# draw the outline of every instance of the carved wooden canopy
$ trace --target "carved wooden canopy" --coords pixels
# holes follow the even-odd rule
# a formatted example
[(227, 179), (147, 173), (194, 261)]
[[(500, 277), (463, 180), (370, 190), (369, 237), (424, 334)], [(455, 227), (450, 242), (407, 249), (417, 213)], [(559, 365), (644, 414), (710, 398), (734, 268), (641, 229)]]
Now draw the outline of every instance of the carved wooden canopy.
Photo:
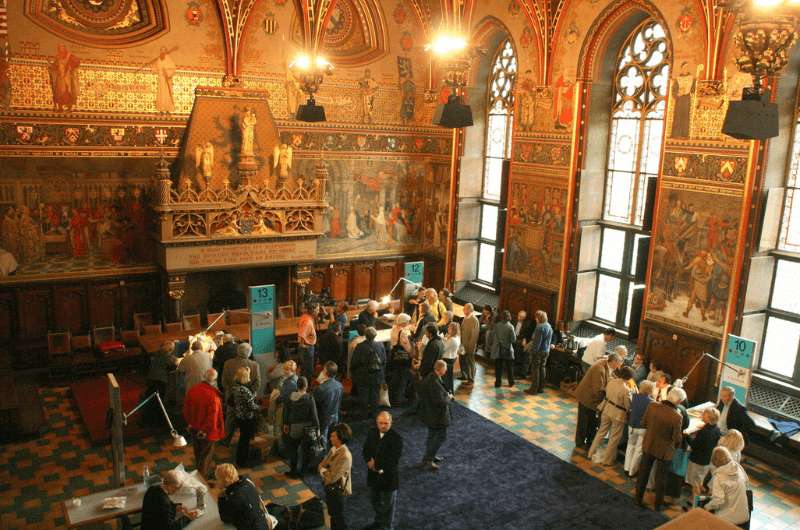
[(168, 12), (165, 4), (167, 0), (25, 0), (24, 11), (26, 16), (45, 29), (73, 42), (96, 47), (115, 47), (139, 44), (162, 34), (169, 29)]

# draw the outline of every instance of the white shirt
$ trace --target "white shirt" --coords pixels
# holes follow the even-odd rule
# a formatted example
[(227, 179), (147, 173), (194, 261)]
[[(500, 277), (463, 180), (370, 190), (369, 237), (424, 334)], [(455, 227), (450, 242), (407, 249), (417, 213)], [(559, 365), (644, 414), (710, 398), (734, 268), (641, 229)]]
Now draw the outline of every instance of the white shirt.
[(460, 336), (454, 336), (452, 337), (445, 337), (443, 341), (444, 343), (444, 348), (442, 356), (443, 359), (455, 360), (457, 358), (459, 349), (461, 344)]
[(583, 362), (591, 365), (602, 358), (606, 355), (606, 344), (603, 333), (597, 335), (586, 342), (581, 342), (587, 347), (582, 358)]

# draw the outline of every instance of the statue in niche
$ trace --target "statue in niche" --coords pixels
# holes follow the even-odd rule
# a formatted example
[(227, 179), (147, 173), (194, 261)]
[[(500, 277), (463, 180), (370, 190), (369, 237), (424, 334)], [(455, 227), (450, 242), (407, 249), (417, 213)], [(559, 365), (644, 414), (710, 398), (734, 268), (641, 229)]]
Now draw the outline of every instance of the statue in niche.
[(363, 78), (358, 81), (358, 83), (361, 93), (363, 110), (362, 121), (365, 123), (372, 123), (374, 116), (375, 97), (377, 93), (378, 83), (372, 78), (370, 69), (365, 69)]
[(696, 75), (692, 75), (687, 61), (682, 61), (679, 74), (673, 81), (672, 95), (674, 99), (671, 136), (675, 138), (689, 138), (690, 134), (691, 100), (695, 85), (696, 79), (702, 72), (704, 68), (703, 64), (698, 65)]
[(254, 109), (246, 107), (240, 121), (240, 125), (242, 138), (240, 158), (249, 158), (254, 156), (254, 131), (257, 121)]
[(286, 144), (279, 144), (281, 145), (276, 145), (273, 151), (273, 174), (275, 178), (276, 187), (287, 186), (287, 187), (293, 185), (290, 181), (292, 164), (292, 147)]
[(59, 44), (57, 50), (57, 54), (53, 61), (49, 65), (53, 104), (54, 110), (61, 111), (65, 110), (71, 111), (78, 97), (79, 91), (78, 74), (77, 70), (80, 64), (80, 59), (68, 51), (67, 47), (63, 44)]
[(196, 166), (200, 174), (205, 180), (206, 187), (210, 184), (213, 175), (214, 157), (214, 148), (210, 141), (205, 143), (206, 144), (196, 146), (195, 152)]
[(176, 67), (175, 63), (169, 54), (169, 50), (165, 47), (161, 47), (159, 56), (150, 63), (151, 70), (158, 76), (158, 80), (155, 107), (159, 113), (172, 113), (175, 109), (173, 90), (173, 78), (176, 71)]

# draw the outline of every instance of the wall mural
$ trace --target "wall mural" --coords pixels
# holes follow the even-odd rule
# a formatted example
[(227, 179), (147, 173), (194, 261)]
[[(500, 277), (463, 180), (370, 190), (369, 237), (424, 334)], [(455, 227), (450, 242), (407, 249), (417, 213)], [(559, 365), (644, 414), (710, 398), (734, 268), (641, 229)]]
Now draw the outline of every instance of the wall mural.
[[(333, 256), (347, 255), (354, 257), (430, 249), (442, 254), (447, 232), (448, 166), (446, 162), (430, 163), (392, 158), (372, 159), (341, 158), (336, 155), (324, 158), (328, 168), (327, 201), (330, 207), (323, 218), (323, 237), (318, 240), (318, 254)], [(314, 175), (314, 169), (319, 160), (314, 158), (295, 159), (294, 170), (297, 175)]]
[(658, 229), (654, 245), (646, 314), (646, 319), (665, 322), (701, 333), (721, 336), (726, 315), (733, 263), (736, 253), (741, 197), (738, 192), (663, 182), (658, 209)]
[(4, 252), (0, 274), (8, 273), (7, 263), (18, 262), (15, 277), (55, 276), (92, 271), (115, 270), (122, 266), (151, 266), (154, 257), (152, 213), (149, 208), (148, 179), (140, 174), (153, 170), (154, 163), (136, 163), (135, 167), (111, 162), (108, 171), (99, 172), (83, 168), (72, 168), (68, 162), (60, 161), (44, 167), (28, 167), (20, 172), (0, 175), (0, 253)]
[(514, 280), (543, 286), (555, 290), (559, 289), (563, 247), (567, 191), (566, 182), (550, 178), (515, 174), (512, 178), (509, 196), (511, 201), (508, 213), (507, 248), (504, 276)]

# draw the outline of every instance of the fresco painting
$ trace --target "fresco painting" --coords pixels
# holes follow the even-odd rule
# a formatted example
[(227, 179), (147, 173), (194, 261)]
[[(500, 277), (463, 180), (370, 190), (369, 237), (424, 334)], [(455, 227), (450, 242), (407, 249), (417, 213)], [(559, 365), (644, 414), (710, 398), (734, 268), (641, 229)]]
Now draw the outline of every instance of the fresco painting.
[(658, 231), (655, 237), (646, 314), (646, 319), (662, 321), (698, 332), (721, 336), (725, 320), (733, 265), (736, 253), (739, 220), (737, 216), (742, 198), (735, 194), (725, 195), (716, 190), (685, 189), (676, 184), (664, 183), (658, 211)]
[(555, 289), (559, 287), (567, 194), (566, 181), (563, 185), (550, 179), (525, 176), (519, 177), (512, 178), (509, 196), (507, 254), (505, 262), (505, 276), (518, 281), (536, 284)]

